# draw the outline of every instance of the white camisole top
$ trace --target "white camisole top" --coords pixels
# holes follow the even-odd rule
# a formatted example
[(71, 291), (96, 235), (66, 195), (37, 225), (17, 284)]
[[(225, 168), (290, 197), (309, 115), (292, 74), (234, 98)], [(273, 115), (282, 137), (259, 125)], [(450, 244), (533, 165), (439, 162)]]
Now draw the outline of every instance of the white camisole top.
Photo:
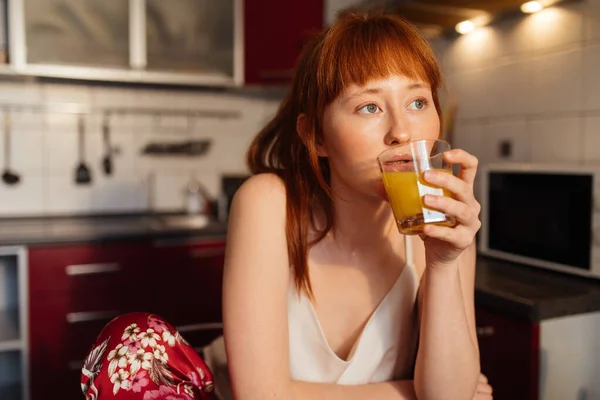
[(395, 283), (374, 311), (357, 340), (347, 360), (340, 359), (328, 344), (311, 301), (305, 294), (298, 294), (291, 279), (288, 300), (289, 347), (291, 379), (319, 383), (333, 383), (350, 385), (374, 383), (403, 379), (412, 379), (413, 370), (416, 357), (419, 330), (417, 308), (417, 293), (419, 285), (419, 278), (413, 262), (411, 238), (405, 235), (406, 257), (406, 264)]

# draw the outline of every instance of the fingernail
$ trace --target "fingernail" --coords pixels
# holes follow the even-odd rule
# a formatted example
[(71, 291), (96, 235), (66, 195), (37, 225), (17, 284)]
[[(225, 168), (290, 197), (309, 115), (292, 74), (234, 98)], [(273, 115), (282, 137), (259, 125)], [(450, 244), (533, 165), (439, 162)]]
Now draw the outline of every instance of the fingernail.
[(430, 182), (434, 183), (435, 179), (436, 179), (436, 175), (434, 171), (429, 170), (429, 171), (424, 172), (424, 176), (425, 180)]
[(424, 198), (424, 202), (428, 204), (435, 204), (436, 201), (435, 196), (429, 195), (425, 195)]

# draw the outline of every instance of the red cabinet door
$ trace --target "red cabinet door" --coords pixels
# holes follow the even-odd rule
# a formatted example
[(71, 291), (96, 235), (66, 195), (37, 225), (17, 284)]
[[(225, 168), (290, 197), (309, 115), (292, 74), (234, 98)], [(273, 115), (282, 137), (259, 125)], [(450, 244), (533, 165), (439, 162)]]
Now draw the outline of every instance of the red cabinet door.
[(90, 244), (29, 248), (29, 284), (30, 364), (31, 400), (46, 399), (49, 393), (60, 394), (61, 400), (81, 399), (82, 395), (79, 383), (82, 361), (105, 324), (118, 314), (143, 308), (145, 298), (142, 293), (150, 245), (143, 243), (122, 244)]
[(538, 400), (539, 366), (539, 325), (503, 316), (484, 308), (477, 307), (476, 312), (477, 331), (480, 351), (481, 369), (482, 373), (486, 375), (494, 389), (494, 399), (501, 400)]
[(245, 83), (250, 84), (263, 84), (289, 82), (301, 51), (305, 43), (323, 28), (324, 0), (289, 1), (273, 0), (244, 0), (245, 66)]
[(217, 240), (173, 243), (157, 245), (154, 251), (156, 276), (160, 278), (156, 281), (157, 292), (155, 296), (157, 313), (179, 329), (182, 335), (195, 347), (204, 345), (221, 333), (222, 311), (222, 289), (223, 269), (225, 250), (225, 239)]

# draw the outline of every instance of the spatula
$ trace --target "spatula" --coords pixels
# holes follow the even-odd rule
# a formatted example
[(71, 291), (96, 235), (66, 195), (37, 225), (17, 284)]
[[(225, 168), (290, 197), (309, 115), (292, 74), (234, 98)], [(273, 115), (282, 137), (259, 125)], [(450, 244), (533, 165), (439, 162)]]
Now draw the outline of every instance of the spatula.
[(83, 184), (90, 184), (92, 179), (90, 170), (89, 169), (85, 162), (85, 153), (84, 149), (85, 145), (85, 123), (84, 116), (80, 114), (79, 117), (78, 129), (79, 149), (79, 164), (76, 169), (75, 178), (76, 184), (82, 185)]

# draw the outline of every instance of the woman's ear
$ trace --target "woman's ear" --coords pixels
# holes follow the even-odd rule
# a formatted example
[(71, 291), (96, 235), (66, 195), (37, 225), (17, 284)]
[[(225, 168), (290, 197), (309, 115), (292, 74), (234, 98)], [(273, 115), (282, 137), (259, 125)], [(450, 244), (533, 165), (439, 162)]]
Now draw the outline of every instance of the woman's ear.
[[(300, 114), (297, 119), (296, 127), (297, 131), (305, 145), (308, 145), (308, 138), (315, 133), (309, 125), (305, 114)], [(319, 137), (315, 137), (316, 147), (318, 157), (327, 157), (328, 155), (324, 145)]]

